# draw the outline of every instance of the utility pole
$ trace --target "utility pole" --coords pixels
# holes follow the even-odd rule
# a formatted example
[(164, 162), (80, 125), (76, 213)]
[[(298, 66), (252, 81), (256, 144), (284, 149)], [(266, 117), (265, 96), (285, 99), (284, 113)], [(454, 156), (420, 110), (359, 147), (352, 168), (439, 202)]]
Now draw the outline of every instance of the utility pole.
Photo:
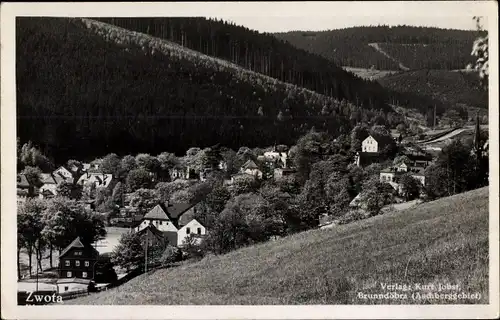
[(148, 261), (147, 257), (149, 241), (148, 240), (148, 234), (149, 230), (146, 231), (146, 235), (145, 252), (145, 273), (147, 273), (147, 265)]

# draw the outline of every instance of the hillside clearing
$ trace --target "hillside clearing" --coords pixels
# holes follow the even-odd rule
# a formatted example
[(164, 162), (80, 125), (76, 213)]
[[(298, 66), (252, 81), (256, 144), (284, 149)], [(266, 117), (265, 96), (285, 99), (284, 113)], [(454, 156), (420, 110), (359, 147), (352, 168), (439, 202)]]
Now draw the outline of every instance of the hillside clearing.
[(346, 66), (343, 67), (343, 69), (354, 74), (359, 77), (370, 80), (375, 80), (392, 74), (397, 73), (397, 71), (385, 70), (380, 70), (365, 68), (357, 68)]
[[(158, 270), (138, 277), (120, 287), (108, 291), (69, 301), (72, 304), (255, 304), (354, 304), (445, 303), (488, 303), (488, 187), (484, 188), (423, 204), (407, 210), (394, 212), (326, 230), (311, 230), (275, 241), (249, 247), (221, 256), (210, 256), (197, 263), (188, 264), (167, 270)], [(357, 299), (358, 291), (368, 293), (385, 293), (380, 285), (393, 283), (459, 284), (462, 292), (482, 294), (479, 300), (376, 300)]]

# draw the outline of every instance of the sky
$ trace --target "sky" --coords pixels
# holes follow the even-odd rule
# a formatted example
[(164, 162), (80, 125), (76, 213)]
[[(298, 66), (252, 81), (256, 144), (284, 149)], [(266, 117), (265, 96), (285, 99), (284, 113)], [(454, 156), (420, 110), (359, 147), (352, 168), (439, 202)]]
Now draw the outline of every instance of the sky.
[(315, 17), (307, 16), (287, 17), (279, 16), (281, 17), (221, 16), (214, 17), (227, 21), (231, 21), (238, 25), (242, 25), (248, 28), (262, 32), (283, 32), (295, 30), (308, 31), (317, 31), (343, 28), (356, 26), (385, 25), (395, 26), (403, 24), (417, 26), (423, 26), (467, 30), (476, 30), (476, 24), (472, 16), (452, 17), (421, 17), (412, 16), (408, 17), (396, 16), (375, 16), (351, 16)]

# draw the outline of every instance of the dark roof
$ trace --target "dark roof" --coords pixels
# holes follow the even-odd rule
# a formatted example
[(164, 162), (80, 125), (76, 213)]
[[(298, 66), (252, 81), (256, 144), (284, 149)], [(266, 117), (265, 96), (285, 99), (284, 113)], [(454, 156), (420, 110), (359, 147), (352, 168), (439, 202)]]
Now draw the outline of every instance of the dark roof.
[[(172, 221), (176, 227), (178, 223), (183, 214), (196, 205), (196, 203), (166, 203), (164, 204), (158, 204), (145, 215), (144, 215), (143, 219), (166, 220)], [(188, 223), (192, 218), (187, 217), (181, 219), (183, 220), (179, 222), (183, 222), (187, 219), (189, 219)]]
[(83, 248), (85, 247), (82, 243), (79, 237), (77, 237), (77, 238), (72, 241), (74, 242), (72, 242), (61, 252), (60, 257), (65, 255), (71, 248)]
[(138, 234), (140, 234), (148, 231), (149, 230), (153, 236), (160, 240), (167, 240), (171, 245), (176, 246), (177, 246), (177, 233), (173, 231), (165, 231), (163, 232), (157, 229), (154, 225), (150, 224), (148, 226), (138, 232)]
[(48, 173), (42, 173), (41, 176), (41, 182), (44, 184), (55, 184), (57, 183), (52, 174)]
[(18, 174), (17, 177), (17, 187), (20, 188), (29, 188), (30, 186), (30, 185), (27, 179), (25, 174)]
[(394, 142), (393, 138), (389, 135), (384, 135), (376, 133), (369, 134), (377, 141), (378, 145), (379, 148), (381, 149), (386, 146)]
[(189, 211), (185, 213), (180, 216), (178, 220), (178, 228), (179, 226), (181, 227), (185, 225), (190, 222), (190, 221), (194, 219), (194, 211), (191, 211), (187, 210)]
[(79, 248), (86, 249), (91, 248), (91, 251), (95, 254), (99, 255), (98, 251), (94, 248), (90, 246), (86, 246), (81, 242), (80, 237), (78, 237), (72, 241), (61, 253), (59, 256), (59, 258), (63, 257), (66, 254), (73, 248)]
[(173, 219), (177, 219), (178, 218), (184, 213), (194, 206), (196, 203), (175, 203), (171, 204), (168, 204), (167, 211), (168, 215)]

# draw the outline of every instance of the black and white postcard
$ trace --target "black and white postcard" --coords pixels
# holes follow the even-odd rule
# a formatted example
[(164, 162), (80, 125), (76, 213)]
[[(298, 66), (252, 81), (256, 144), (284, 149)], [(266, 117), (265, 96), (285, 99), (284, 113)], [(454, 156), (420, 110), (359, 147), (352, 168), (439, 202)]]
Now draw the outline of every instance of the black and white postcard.
[(499, 316), (498, 103), (498, 3), (489, 1), (343, 2), (1, 3), (1, 83), (2, 315), (7, 319), (204, 319), (449, 318), (495, 318)]

